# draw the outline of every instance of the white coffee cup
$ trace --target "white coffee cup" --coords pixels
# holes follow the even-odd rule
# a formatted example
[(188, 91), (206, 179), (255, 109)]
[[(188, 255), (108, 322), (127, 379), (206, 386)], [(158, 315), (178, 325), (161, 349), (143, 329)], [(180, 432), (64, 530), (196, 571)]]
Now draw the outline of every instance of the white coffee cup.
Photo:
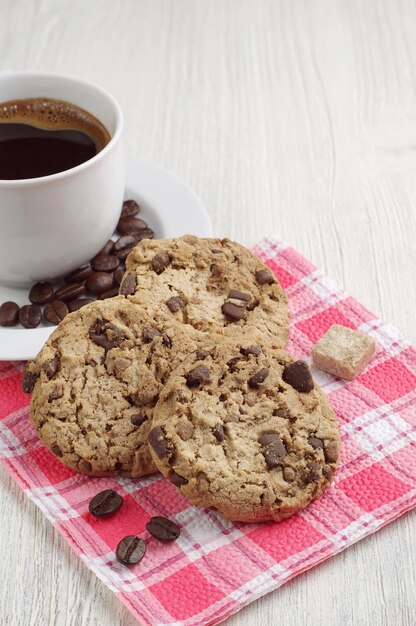
[(110, 94), (91, 82), (51, 73), (0, 71), (0, 102), (25, 98), (42, 97), (59, 99), (75, 104), (91, 113), (101, 121), (110, 133), (111, 139), (107, 145), (91, 159), (71, 169), (51, 175), (37, 178), (17, 180), (0, 180), (0, 283), (21, 286), (66, 274), (90, 259), (105, 243), (113, 232), (119, 217), (124, 193), (124, 157), (122, 149), (122, 135), (123, 119), (120, 107)]

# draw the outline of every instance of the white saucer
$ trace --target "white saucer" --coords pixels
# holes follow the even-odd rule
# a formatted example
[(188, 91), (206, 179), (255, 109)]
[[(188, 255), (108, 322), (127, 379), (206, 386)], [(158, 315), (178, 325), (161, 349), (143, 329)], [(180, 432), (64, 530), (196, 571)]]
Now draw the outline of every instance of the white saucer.
[[(133, 198), (142, 206), (140, 215), (155, 232), (158, 238), (166, 238), (177, 237), (188, 233), (203, 237), (212, 236), (211, 223), (207, 210), (196, 194), (181, 181), (163, 168), (130, 155), (126, 155), (126, 186), (125, 199)], [(34, 358), (55, 327), (42, 325), (35, 329), (25, 329), (20, 326), (5, 328), (0, 327), (0, 360), (25, 360)], [(0, 304), (6, 301), (16, 301), (19, 305), (28, 304), (28, 289), (11, 288), (0, 285)]]

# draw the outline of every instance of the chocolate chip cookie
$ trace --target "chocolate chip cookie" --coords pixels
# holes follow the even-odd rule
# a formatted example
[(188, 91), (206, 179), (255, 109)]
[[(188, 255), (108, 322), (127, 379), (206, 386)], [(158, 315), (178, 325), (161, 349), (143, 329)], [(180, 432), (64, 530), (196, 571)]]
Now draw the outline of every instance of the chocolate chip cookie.
[(223, 342), (212, 348), (200, 349), (188, 357), (171, 376), (161, 394), (154, 412), (149, 440), (155, 464), (191, 502), (199, 506), (215, 508), (228, 519), (249, 522), (280, 520), (291, 515), (322, 494), (332, 481), (339, 457), (339, 433), (335, 416), (326, 397), (312, 379), (308, 365), (295, 359), (282, 350), (259, 346), (246, 340), (237, 343)]
[(189, 328), (237, 339), (247, 332), (254, 341), (266, 340), (276, 347), (286, 347), (289, 331), (287, 298), (273, 272), (246, 248), (227, 239), (202, 239), (189, 235), (177, 239), (155, 240), (142, 240), (132, 251), (126, 261), (127, 271), (120, 287), (120, 293), (145, 308), (152, 319), (159, 321), (172, 320)]
[(33, 392), (30, 410), (30, 417), (45, 445), (67, 466), (75, 470), (97, 476), (120, 474), (133, 477), (137, 477), (157, 471), (146, 443), (152, 413), (160, 392), (174, 366), (195, 347), (191, 339), (177, 328), (166, 325), (162, 326), (147, 318), (143, 311), (122, 296), (107, 300), (94, 302), (67, 316), (53, 333), (34, 361), (28, 364), (23, 382), (24, 392)]

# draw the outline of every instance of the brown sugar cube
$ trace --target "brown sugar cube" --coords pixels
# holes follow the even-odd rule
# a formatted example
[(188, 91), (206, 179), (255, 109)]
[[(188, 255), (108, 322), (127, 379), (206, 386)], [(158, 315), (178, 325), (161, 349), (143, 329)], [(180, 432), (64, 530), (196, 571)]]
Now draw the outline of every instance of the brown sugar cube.
[(364, 369), (375, 354), (376, 344), (372, 338), (364, 334), (335, 323), (315, 345), (312, 350), (312, 356), (314, 365), (318, 368), (335, 376), (348, 380), (352, 380), (358, 376)]

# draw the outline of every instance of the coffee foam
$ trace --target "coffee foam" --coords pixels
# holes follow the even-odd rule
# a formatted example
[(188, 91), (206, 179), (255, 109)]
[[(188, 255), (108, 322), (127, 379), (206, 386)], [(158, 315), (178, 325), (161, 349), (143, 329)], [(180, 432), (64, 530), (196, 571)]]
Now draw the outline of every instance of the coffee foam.
[(80, 131), (88, 135), (94, 142), (98, 151), (102, 150), (109, 142), (111, 137), (104, 125), (93, 115), (76, 105), (58, 99), (42, 98), (29, 98), (9, 101), (0, 103), (0, 123), (14, 123), (27, 124), (45, 130), (71, 130)]

